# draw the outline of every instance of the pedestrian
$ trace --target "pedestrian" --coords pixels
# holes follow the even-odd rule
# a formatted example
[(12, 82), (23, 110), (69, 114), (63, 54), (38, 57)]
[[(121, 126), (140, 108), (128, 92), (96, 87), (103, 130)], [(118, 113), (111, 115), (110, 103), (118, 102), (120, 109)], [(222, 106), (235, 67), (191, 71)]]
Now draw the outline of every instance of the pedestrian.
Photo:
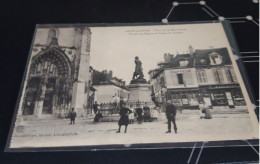
[(104, 116), (102, 114), (99, 110), (98, 112), (95, 116), (94, 118), (94, 122), (100, 122), (102, 117)]
[(70, 124), (75, 124), (75, 119), (77, 114), (76, 113), (74, 110), (74, 109), (73, 107), (69, 115), (71, 123), (70, 121)]
[(98, 110), (98, 105), (96, 100), (94, 105), (93, 103), (93, 109), (95, 114), (96, 114)]
[(139, 107), (141, 106), (138, 104), (137, 105), (136, 111), (138, 124), (142, 124), (143, 118), (143, 109)]
[(209, 107), (204, 101), (200, 101), (199, 107), (200, 109), (200, 119), (204, 118), (207, 119), (211, 119), (212, 118), (211, 113), (209, 109)]
[(144, 122), (150, 121), (151, 117), (151, 114), (149, 106), (147, 104), (146, 102), (143, 108), (144, 114)]
[(119, 127), (118, 131), (116, 132), (119, 133), (120, 133), (121, 127), (123, 125), (125, 125), (125, 133), (127, 133), (127, 127), (129, 123), (129, 114), (132, 113), (130, 109), (128, 108), (126, 108), (126, 104), (124, 103), (122, 103), (122, 108), (120, 110), (119, 115), (120, 113), (120, 118), (118, 123)]
[(167, 102), (166, 111), (166, 115), (168, 122), (168, 131), (165, 133), (171, 133), (171, 122), (173, 123), (174, 127), (173, 127), (175, 131), (176, 134), (177, 132), (177, 126), (175, 121), (176, 113), (176, 108), (171, 102), (171, 100), (168, 100)]
[(130, 124), (134, 124), (134, 116), (135, 112), (133, 106), (134, 105), (130, 105), (130, 108), (128, 109), (130, 109), (132, 113), (129, 114), (129, 122)]
[(153, 108), (152, 114), (152, 118), (153, 120), (157, 120), (159, 116), (159, 112), (156, 106)]

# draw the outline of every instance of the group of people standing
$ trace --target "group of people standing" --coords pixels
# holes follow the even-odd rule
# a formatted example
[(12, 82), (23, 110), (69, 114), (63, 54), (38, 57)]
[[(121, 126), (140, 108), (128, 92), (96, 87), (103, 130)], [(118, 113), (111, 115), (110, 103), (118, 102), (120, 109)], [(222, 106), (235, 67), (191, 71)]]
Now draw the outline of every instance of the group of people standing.
[[(142, 124), (142, 122), (145, 118), (144, 116), (143, 118), (143, 113), (150, 111), (150, 109), (146, 104), (143, 108), (142, 110), (138, 104), (137, 107), (134, 111), (132, 104), (131, 106), (130, 104), (130, 109), (125, 106), (127, 104), (123, 104), (123, 106), (120, 110), (119, 115), (120, 113), (120, 118), (118, 123), (119, 127), (117, 133), (120, 133), (121, 130), (121, 126), (124, 125), (125, 127), (125, 131), (123, 132), (127, 133), (127, 127), (129, 123), (133, 123), (134, 121), (134, 114), (135, 112), (137, 116), (137, 120), (139, 124)], [(167, 133), (171, 133), (171, 124), (173, 124), (173, 128), (175, 133), (177, 133), (177, 129), (176, 118), (177, 108), (172, 104), (171, 100), (169, 100), (167, 101), (166, 110), (166, 115), (168, 126), (168, 131), (165, 132)], [(210, 112), (209, 107), (204, 101), (200, 101), (200, 106), (199, 104), (200, 112), (200, 119), (204, 118), (207, 119), (211, 119), (212, 117)]]
[[(137, 105), (137, 108), (134, 110), (132, 105), (130, 105), (130, 109), (125, 106), (125, 104), (123, 104), (123, 106), (120, 110), (119, 115), (120, 113), (120, 118), (118, 122), (119, 127), (117, 133), (120, 133), (121, 131), (121, 126), (125, 125), (125, 131), (123, 132), (127, 133), (127, 127), (129, 123), (133, 121), (134, 117), (134, 113), (136, 113), (137, 117), (137, 120), (139, 124), (142, 124), (142, 121), (146, 119), (143, 114), (144, 113), (150, 112), (150, 110), (149, 105), (148, 107), (146, 103), (143, 109), (139, 106), (141, 105)], [(170, 100), (167, 101), (166, 112), (166, 116), (168, 120), (168, 131), (165, 133), (171, 133), (171, 123), (173, 123), (175, 133), (177, 133), (177, 126), (175, 121), (176, 111), (176, 107), (172, 104)]]
[[(122, 103), (122, 106), (119, 112), (120, 118), (118, 122), (119, 127), (117, 133), (121, 133), (121, 126), (125, 125), (125, 129), (124, 132), (127, 133), (127, 130), (128, 124), (134, 124), (135, 114), (137, 117), (138, 124), (142, 124), (143, 120), (147, 122), (147, 115), (148, 117), (151, 113), (149, 106), (146, 103), (142, 109), (139, 104), (134, 109), (133, 105), (130, 105), (130, 109), (126, 107), (126, 103)], [(171, 124), (173, 124), (173, 128), (175, 133), (177, 133), (176, 116), (177, 110), (175, 106), (171, 103), (171, 99), (167, 101), (166, 110), (166, 115), (168, 126), (168, 131), (165, 133), (171, 133)], [(204, 101), (200, 101), (199, 107), (200, 109), (200, 119), (204, 118), (206, 119), (210, 119), (212, 118), (211, 113), (208, 106)], [(99, 122), (99, 120), (103, 117), (101, 112), (99, 111), (98, 110), (98, 105), (96, 102), (94, 105), (94, 111), (96, 115), (95, 114), (94, 122)], [(71, 121), (70, 124), (75, 124), (76, 113), (73, 107), (70, 113), (69, 112), (69, 117)]]
[(142, 124), (143, 120), (146, 121), (146, 116), (151, 114), (149, 106), (146, 103), (145, 105), (142, 109), (138, 103), (135, 109), (132, 104), (131, 106), (130, 104), (130, 108), (127, 108), (125, 102), (119, 112), (120, 118), (118, 123), (119, 127), (117, 133), (120, 133), (121, 127), (123, 124), (125, 127), (125, 133), (127, 132), (127, 128), (128, 124), (134, 124), (135, 115), (136, 115), (138, 123), (138, 124)]

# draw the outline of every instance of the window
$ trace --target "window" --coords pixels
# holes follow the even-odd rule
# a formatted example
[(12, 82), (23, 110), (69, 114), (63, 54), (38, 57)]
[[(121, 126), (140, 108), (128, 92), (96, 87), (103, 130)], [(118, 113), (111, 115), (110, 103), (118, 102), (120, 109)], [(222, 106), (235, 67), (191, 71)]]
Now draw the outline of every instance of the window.
[(58, 29), (50, 29), (48, 35), (47, 41), (47, 45), (49, 45), (51, 42), (53, 37), (54, 38), (58, 38), (59, 33)]
[(49, 37), (52, 38), (56, 37), (56, 31), (53, 29), (49, 31)]
[(182, 67), (188, 66), (189, 61), (187, 60), (183, 60), (179, 62), (179, 65)]
[(191, 71), (190, 70), (183, 73), (183, 78), (185, 82), (185, 85), (193, 85), (194, 83)]
[(160, 77), (160, 83), (162, 87), (165, 87), (165, 82), (164, 77)]
[(237, 82), (237, 79), (235, 74), (234, 69), (230, 68), (232, 69), (227, 69), (226, 71), (226, 75), (229, 82)]
[(199, 82), (200, 83), (207, 83), (206, 72), (204, 71), (198, 71), (197, 74)]
[(56, 68), (57, 67), (53, 66), (53, 75), (56, 75)]
[(53, 64), (50, 64), (49, 72), (52, 72), (53, 70)]
[(215, 76), (215, 81), (218, 83), (223, 83), (224, 81), (222, 71), (221, 69), (216, 69), (218, 70), (213, 70), (214, 78)]
[(228, 82), (234, 82), (231, 74), (230, 69), (226, 69), (225, 72), (227, 79)]
[(202, 64), (206, 64), (206, 60), (204, 59), (200, 59), (200, 63)]
[(183, 75), (181, 74), (177, 74), (178, 82), (178, 84), (184, 84), (183, 77)]
[(37, 67), (37, 72), (41, 72), (41, 63), (39, 63)]
[(209, 54), (210, 61), (211, 65), (217, 65), (222, 63), (222, 56), (217, 53), (213, 52)]
[(48, 61), (45, 61), (44, 65), (44, 69), (45, 71), (48, 67)]

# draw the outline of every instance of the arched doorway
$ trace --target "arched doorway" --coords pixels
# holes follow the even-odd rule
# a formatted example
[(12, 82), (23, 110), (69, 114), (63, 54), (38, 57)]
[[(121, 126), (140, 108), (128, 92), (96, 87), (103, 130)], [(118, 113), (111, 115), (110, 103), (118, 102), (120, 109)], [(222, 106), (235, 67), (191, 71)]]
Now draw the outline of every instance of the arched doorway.
[(44, 114), (53, 114), (55, 110), (68, 110), (70, 106), (71, 99), (72, 75), (72, 69), (71, 64), (68, 58), (64, 52), (60, 49), (56, 47), (50, 47), (38, 54), (32, 58), (32, 63), (29, 72), (28, 80), (28, 84), (26, 88), (26, 91), (23, 106), (23, 115), (31, 115), (33, 114), (38, 116)]

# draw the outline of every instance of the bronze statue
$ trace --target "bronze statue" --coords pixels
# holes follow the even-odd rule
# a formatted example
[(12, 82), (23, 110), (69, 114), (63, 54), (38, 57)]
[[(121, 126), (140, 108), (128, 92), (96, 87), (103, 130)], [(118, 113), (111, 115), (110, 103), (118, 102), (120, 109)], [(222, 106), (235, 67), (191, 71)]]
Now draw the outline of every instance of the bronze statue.
[[(135, 79), (143, 79), (144, 75), (143, 74), (142, 63), (136, 55), (135, 60), (135, 64), (136, 64), (135, 68), (135, 72), (133, 74), (133, 79), (132, 77), (133, 81)], [(139, 76), (138, 77), (138, 78), (135, 77)]]

